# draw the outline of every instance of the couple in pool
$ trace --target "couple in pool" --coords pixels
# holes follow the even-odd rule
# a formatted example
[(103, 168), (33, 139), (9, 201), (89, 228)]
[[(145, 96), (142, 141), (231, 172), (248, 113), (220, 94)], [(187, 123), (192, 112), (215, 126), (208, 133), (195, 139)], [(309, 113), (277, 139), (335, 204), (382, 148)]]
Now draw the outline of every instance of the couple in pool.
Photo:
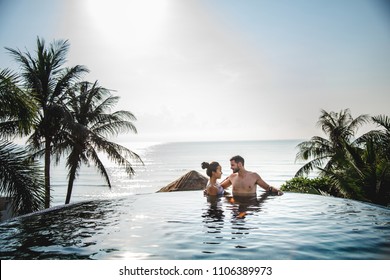
[(205, 194), (210, 195), (220, 195), (224, 194), (224, 190), (232, 185), (233, 196), (241, 196), (256, 195), (257, 185), (261, 186), (266, 192), (281, 195), (284, 193), (276, 188), (271, 186), (264, 181), (257, 173), (246, 170), (244, 166), (244, 160), (241, 156), (237, 155), (230, 159), (230, 163), (233, 173), (220, 183), (216, 181), (221, 178), (222, 173), (221, 166), (218, 162), (213, 162), (209, 163), (205, 162), (202, 163), (202, 169), (206, 169), (206, 173), (210, 178), (208, 183), (206, 187)]

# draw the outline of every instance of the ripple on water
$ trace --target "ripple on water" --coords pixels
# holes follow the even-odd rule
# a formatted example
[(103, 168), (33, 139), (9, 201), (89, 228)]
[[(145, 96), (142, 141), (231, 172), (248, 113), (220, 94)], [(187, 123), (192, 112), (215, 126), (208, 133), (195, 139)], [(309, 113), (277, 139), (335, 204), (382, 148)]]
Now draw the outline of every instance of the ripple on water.
[(223, 197), (212, 199), (203, 197), (201, 192), (192, 192), (162, 193), (130, 196), (114, 200), (94, 201), (80, 203), (8, 221), (0, 225), (0, 255), (2, 259), (183, 259), (390, 259), (390, 229), (389, 224), (390, 210), (383, 207), (342, 199), (321, 196), (287, 193), (282, 196), (261, 195), (251, 200), (239, 198)]

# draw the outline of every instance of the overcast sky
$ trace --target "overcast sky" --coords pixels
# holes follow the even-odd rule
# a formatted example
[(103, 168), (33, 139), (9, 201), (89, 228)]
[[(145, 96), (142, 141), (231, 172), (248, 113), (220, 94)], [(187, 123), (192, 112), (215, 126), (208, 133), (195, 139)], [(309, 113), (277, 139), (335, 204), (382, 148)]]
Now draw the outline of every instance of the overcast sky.
[[(350, 108), (354, 117), (364, 113), (372, 115), (384, 114), (390, 115), (390, 7), (385, 0), (274, 0), (136, 0), (130, 1), (66, 0), (0, 0), (0, 46), (34, 51), (37, 36), (44, 38), (48, 44), (54, 39), (66, 39), (70, 41), (69, 65), (81, 64), (89, 67), (90, 73), (85, 78), (92, 82), (98, 80), (102, 86), (115, 90), (121, 97), (118, 109), (125, 109), (134, 113), (139, 120), (135, 123), (140, 133), (128, 136), (129, 141), (183, 141), (281, 139), (305, 139), (321, 133), (316, 125), (321, 109), (333, 111)], [(0, 68), (16, 67), (3, 47), (0, 51)]]

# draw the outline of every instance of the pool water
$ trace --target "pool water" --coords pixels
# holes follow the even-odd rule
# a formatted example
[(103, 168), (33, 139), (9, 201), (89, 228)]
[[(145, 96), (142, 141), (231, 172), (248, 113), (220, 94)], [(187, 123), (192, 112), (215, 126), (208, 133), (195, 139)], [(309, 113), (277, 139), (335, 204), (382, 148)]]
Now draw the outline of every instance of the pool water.
[(78, 203), (10, 220), (0, 224), (0, 259), (152, 259), (156, 260), (177, 259), (185, 260), (202, 259), (262, 259), (273, 260), (298, 259), (390, 259), (390, 209), (350, 200), (314, 195), (286, 193), (282, 196), (273, 196), (260, 193), (256, 198), (233, 198), (229, 196), (211, 199), (203, 196), (201, 191), (133, 195), (115, 200), (100, 200)]

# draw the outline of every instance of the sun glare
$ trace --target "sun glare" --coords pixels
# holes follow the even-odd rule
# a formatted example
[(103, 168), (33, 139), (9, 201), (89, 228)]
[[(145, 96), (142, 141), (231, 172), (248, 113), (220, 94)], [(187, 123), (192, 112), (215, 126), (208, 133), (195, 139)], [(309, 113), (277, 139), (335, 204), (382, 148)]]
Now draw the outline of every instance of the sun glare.
[(114, 44), (120, 40), (121, 44), (136, 44), (141, 47), (151, 43), (161, 36), (168, 9), (168, 0), (88, 0), (85, 7), (95, 30), (97, 30), (100, 35), (112, 40)]

